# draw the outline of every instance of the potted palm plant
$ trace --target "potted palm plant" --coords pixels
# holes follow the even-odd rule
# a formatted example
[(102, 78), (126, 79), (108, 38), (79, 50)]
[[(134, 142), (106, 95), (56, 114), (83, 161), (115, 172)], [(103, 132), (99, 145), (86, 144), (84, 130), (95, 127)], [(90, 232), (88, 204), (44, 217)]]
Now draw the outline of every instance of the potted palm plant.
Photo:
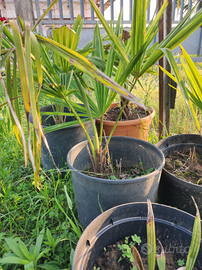
[[(149, 197), (152, 201), (156, 201), (156, 191), (158, 188), (159, 178), (164, 161), (159, 153), (150, 145), (145, 144), (141, 141), (129, 138), (119, 137), (115, 138), (111, 136), (116, 126), (114, 126), (107, 141), (103, 137), (103, 118), (106, 111), (114, 100), (110, 97), (117, 95), (112, 92), (109, 93), (107, 88), (100, 85), (95, 89), (95, 94), (101, 121), (100, 132), (99, 137), (92, 117), (91, 116), (95, 140), (81, 143), (72, 148), (68, 154), (67, 159), (68, 165), (72, 171), (72, 179), (77, 206), (80, 222), (85, 227), (99, 214), (107, 209), (116, 205), (133, 201), (144, 201)], [(91, 4), (103, 25), (114, 46), (110, 48), (109, 55), (107, 59), (106, 68), (105, 72), (109, 75), (113, 74), (113, 68), (111, 63), (114, 63), (112, 56), (114, 52), (118, 52), (118, 57), (121, 57), (120, 65), (115, 74), (114, 80), (125, 86), (126, 79), (132, 73), (136, 81), (149, 69), (153, 66), (158, 59), (164, 54), (161, 48), (168, 47), (172, 49), (201, 24), (202, 15), (201, 10), (192, 19), (186, 20), (190, 17), (191, 13), (187, 14), (180, 24), (160, 44), (155, 44), (152, 48), (147, 50), (148, 46), (158, 31), (158, 27), (157, 23), (162, 13), (166, 7), (167, 2), (165, 2), (160, 12), (151, 24), (147, 31), (139, 32), (140, 36), (145, 37), (145, 32), (148, 39), (144, 40), (139, 45), (138, 49), (135, 53), (135, 41), (140, 41), (135, 30), (135, 26), (137, 22), (143, 25), (137, 29), (145, 29), (146, 21), (146, 13), (141, 13), (146, 7), (147, 1), (142, 1), (140, 5), (139, 1), (134, 1), (134, 10), (132, 32), (131, 36), (133, 37), (126, 46), (122, 43), (117, 30), (110, 27), (97, 8), (93, 1), (90, 0)], [(150, 166), (156, 169), (145, 177), (140, 177), (122, 180), (111, 180), (110, 178), (114, 179), (113, 167), (110, 171), (109, 180), (99, 176), (104, 174), (105, 168), (108, 173), (110, 165), (119, 166), (121, 157), (125, 162), (124, 167), (136, 165), (140, 158), (148, 170)], [(81, 85), (79, 86), (85, 107), (90, 109), (94, 106), (91, 99), (86, 97)], [(96, 48), (102, 48), (101, 36), (99, 34), (94, 43)], [(149, 161), (155, 151), (157, 155), (154, 159), (157, 163), (153, 164), (149, 163), (149, 167), (147, 162), (144, 157)], [(113, 161), (105, 157), (108, 147), (112, 155)], [(88, 170), (91, 166), (94, 175), (87, 175), (83, 172)], [(140, 20), (135, 11), (138, 6), (141, 16), (144, 20)], [(127, 55), (129, 52), (133, 52), (131, 61)], [(135, 66), (140, 68), (137, 71), (132, 68)], [(146, 197), (143, 191), (147, 190)], [(125, 106), (129, 101), (125, 100)], [(125, 109), (123, 105), (121, 112)], [(118, 123), (119, 117), (115, 123)], [(101, 153), (104, 153), (104, 159)]]
[[(73, 80), (76, 85), (78, 90), (74, 95), (78, 97), (83, 102), (84, 107), (78, 105), (77, 108), (81, 112), (85, 109), (86, 115), (89, 119), (91, 123), (94, 136), (92, 140), (79, 114), (66, 95), (62, 95), (59, 100), (57, 95), (52, 98), (60, 105), (66, 104), (74, 115), (86, 134), (89, 146), (85, 143), (74, 146), (68, 155), (68, 164), (72, 171), (83, 176), (85, 175), (77, 170), (83, 170), (80, 165), (76, 167), (74, 161), (80, 160), (84, 165), (84, 169), (86, 169), (85, 158), (88, 165), (90, 159), (93, 169), (93, 173), (103, 175), (103, 169), (108, 169), (112, 165), (111, 160), (114, 154), (108, 156), (108, 148), (110, 149), (110, 142), (113, 131), (107, 140), (103, 139), (102, 124), (99, 138), (94, 120), (97, 116), (102, 118), (108, 107), (115, 96), (114, 91), (124, 98), (125, 107), (129, 100), (135, 104), (146, 108), (132, 93), (123, 87), (125, 81), (131, 72), (135, 77), (135, 81), (139, 79), (163, 54), (161, 48), (167, 47), (173, 49), (197, 28), (202, 24), (202, 9), (188, 21), (191, 11), (171, 34), (160, 44), (155, 46), (150, 50), (146, 50), (150, 41), (151, 41), (158, 31), (157, 23), (167, 4), (166, 1), (157, 17), (151, 22), (151, 26), (146, 35), (149, 39), (145, 42), (140, 42), (138, 49), (134, 45), (135, 31), (133, 30), (132, 39), (128, 46), (122, 48), (122, 44), (117, 33), (118, 28), (111, 30), (101, 18), (101, 21), (106, 28), (109, 36), (115, 44), (115, 52), (117, 52), (123, 63), (122, 68), (119, 68), (119, 75), (122, 71), (122, 76), (119, 76), (117, 80), (108, 73), (113, 72), (113, 66), (108, 58), (104, 72), (96, 67), (86, 57), (54, 40), (40, 36), (32, 31), (27, 27), (22, 26), (25, 31), (25, 36), (22, 35), (14, 22), (9, 22), (12, 28), (13, 34), (8, 30), (6, 26), (2, 25), (1, 29), (8, 38), (2, 38), (3, 46), (7, 45), (8, 39), (11, 43), (11, 47), (3, 51), (2, 63), (7, 62), (7, 75), (8, 80), (7, 87), (9, 86), (10, 76), (10, 70), (9, 65), (12, 64), (9, 57), (12, 55), (18, 64), (19, 72), (19, 76), (21, 80), (23, 99), (27, 118), (31, 109), (33, 116), (34, 138), (34, 155), (32, 155), (30, 139), (28, 141), (29, 145), (30, 155), (35, 173), (35, 183), (37, 184), (40, 165), (39, 161), (40, 157), (41, 135), (46, 142), (40, 120), (40, 111), (38, 105), (38, 96), (40, 95), (44, 69), (41, 63), (39, 44), (40, 44), (75, 67), (72, 71)], [(131, 159), (139, 162), (145, 170), (149, 170), (153, 166), (154, 171), (149, 173), (147, 180), (142, 176), (135, 178), (125, 180), (125, 188), (132, 183), (137, 185), (131, 189), (134, 191), (141, 184), (142, 196), (141, 200), (146, 200), (150, 191), (153, 202), (156, 198), (156, 193), (161, 172), (164, 163), (164, 159), (161, 152), (154, 146), (141, 140), (128, 138), (125, 144), (125, 138), (121, 137), (117, 142), (115, 138), (111, 142), (115, 146), (114, 153), (119, 151), (120, 147), (129, 149), (133, 156)], [(96, 103), (93, 101), (83, 87), (81, 77), (83, 72), (95, 79), (97, 85), (105, 88), (95, 88)], [(113, 191), (117, 185), (122, 181), (112, 180), (108, 180), (113, 188), (107, 197), (107, 202), (111, 201), (113, 204), (109, 207), (119, 204), (114, 198), (121, 198), (122, 194), (119, 192), (113, 196)], [(12, 95), (7, 97), (14, 120), (15, 118), (14, 127), (18, 124), (17, 136), (21, 130), (21, 137), (24, 139), (21, 126), (14, 111), (18, 111), (16, 106), (13, 110), (12, 102), (18, 99), (12, 100)], [(102, 184), (102, 178), (91, 177), (90, 181), (98, 182), (97, 193), (95, 191), (95, 201), (90, 201), (91, 205), (97, 205), (101, 196), (99, 189)], [(138, 7), (139, 1), (134, 1), (133, 29), (137, 20), (142, 23), (142, 27), (146, 25), (145, 14), (140, 21), (136, 19), (135, 8)], [(138, 72), (133, 69), (134, 65), (142, 58), (146, 52), (147, 57)], [(33, 85), (34, 80), (32, 70), (32, 63), (36, 66), (38, 83)], [(88, 191), (88, 184), (83, 186), (81, 181), (79, 189), (86, 199), (86, 188)], [(132, 53), (132, 59), (130, 62), (127, 53), (128, 48)], [(123, 152), (121, 157), (124, 161), (129, 152)], [(140, 7), (146, 9), (147, 1), (143, 1)], [(85, 227), (92, 219), (92, 216), (83, 223)], [(102, 206), (102, 202), (96, 210), (98, 215)], [(117, 168), (122, 168), (117, 156)], [(123, 197), (123, 204), (127, 199), (127, 191)], [(110, 178), (114, 176), (113, 168), (111, 168)], [(34, 54), (31, 54), (31, 47), (30, 43), (32, 43)], [(143, 156), (148, 159), (144, 165), (143, 161)], [(86, 213), (86, 204), (82, 211), (82, 213)], [(26, 158), (26, 144), (23, 139)], [(88, 152), (88, 158), (81, 154)], [(72, 174), (73, 181), (77, 184), (77, 181)], [(149, 162), (150, 160), (154, 161), (154, 166)], [(121, 113), (125, 109), (123, 105)], [(133, 149), (129, 146), (133, 143)], [(7, 94), (6, 88), (4, 87), (5, 93)], [(15, 65), (13, 70), (17, 70)], [(138, 148), (138, 152), (133, 152)], [(83, 202), (79, 202), (81, 207)], [(24, 56), (24, 47), (26, 52)], [(106, 102), (103, 101), (106, 96)], [(76, 195), (76, 189), (74, 191)]]
[[(163, 56), (162, 48), (168, 48), (172, 50), (174, 48), (179, 44), (194, 30), (192, 22), (187, 21), (194, 9), (184, 17), (184, 18), (170, 34), (159, 44), (157, 43), (150, 47), (153, 40), (158, 31), (158, 23), (160, 18), (167, 6), (167, 2), (166, 0), (156, 16), (147, 27), (146, 20), (146, 12), (149, 1), (134, 1), (133, 10), (133, 14), (130, 34), (125, 42), (124, 32), (118, 36), (113, 32), (112, 26), (109, 26), (99, 9), (93, 1), (89, 0), (96, 14), (100, 20), (110, 40), (110, 45), (117, 54), (117, 58), (119, 59), (114, 80), (131, 92), (146, 71), (150, 71), (151, 67)], [(148, 134), (148, 128), (155, 113), (152, 108), (148, 108), (148, 115), (147, 117), (132, 121), (119, 121), (120, 117), (125, 120), (130, 119), (134, 106), (122, 97), (120, 99), (119, 112), (122, 107), (121, 116), (117, 118), (118, 124), (115, 119), (112, 121), (104, 120), (106, 116), (104, 114), (100, 115), (100, 118), (96, 120), (98, 126), (103, 126), (108, 136), (116, 123), (116, 127), (113, 134), (123, 136), (136, 136), (135, 133), (137, 131), (139, 138), (147, 140)], [(109, 107), (109, 103), (106, 103), (107, 110)], [(194, 20), (199, 16), (200, 16), (198, 12)], [(129, 130), (127, 130), (127, 125), (129, 126)], [(188, 28), (190, 32), (187, 32)]]
[[(39, 180), (40, 161), (41, 153), (41, 137), (43, 137), (44, 142), (49, 151), (49, 152), (52, 157), (40, 120), (40, 112), (38, 100), (42, 89), (43, 76), (45, 71), (41, 61), (40, 44), (51, 50), (52, 52), (61, 57), (66, 61), (69, 61), (75, 67), (91, 76), (113, 90), (125, 95), (134, 102), (136, 102), (134, 96), (97, 69), (88, 59), (71, 49), (49, 38), (42, 37), (34, 32), (39, 22), (49, 11), (58, 0), (55, 0), (37, 22), (32, 30), (19, 18), (23, 33), (19, 29), (17, 23), (13, 21), (9, 21), (0, 25), (0, 32), (1, 34), (0, 43), (3, 48), (1, 51), (1, 68), (5, 65), (6, 81), (6, 87), (2, 77), (0, 77), (10, 110), (10, 115), (15, 133), (15, 134), (19, 142), (24, 148), (25, 165), (26, 166), (29, 158), (32, 164), (34, 172), (35, 185), (36, 187)], [(22, 96), (27, 123), (28, 133), (28, 141), (26, 142), (23, 128), (21, 123), (22, 119), (19, 108), (19, 96)], [(65, 101), (72, 113), (75, 115), (78, 122), (83, 129), (89, 140), (91, 139), (85, 126), (82, 120), (66, 96), (60, 93), (63, 98), (63, 106)], [(32, 112), (33, 124), (33, 144), (31, 144), (31, 132), (29, 122), (29, 118), (30, 112)], [(20, 79), (21, 87), (20, 93), (18, 93), (17, 82), (18, 78)], [(32, 69), (35, 69), (37, 73), (37, 79), (33, 74)], [(53, 98), (57, 101), (57, 95)]]
[[(86, 139), (86, 136), (83, 129), (78, 123), (75, 117), (71, 112), (63, 100), (63, 104), (56, 102), (56, 99), (63, 99), (63, 96), (67, 97), (72, 104), (76, 108), (77, 104), (71, 98), (72, 93), (77, 90), (73, 80), (72, 71), (74, 68), (68, 61), (59, 56), (55, 53), (53, 54), (40, 44), (39, 47), (41, 54), (41, 61), (44, 73), (40, 98), (45, 99), (52, 104), (39, 109), (42, 116), (42, 123), (51, 153), (56, 164), (60, 168), (65, 167), (67, 152), (76, 144)], [(83, 22), (81, 15), (78, 15), (72, 28), (65, 26), (56, 29), (52, 28), (52, 39), (69, 48), (76, 51), (80, 38)], [(41, 159), (44, 168), (49, 169), (55, 167), (53, 163), (52, 159), (46, 146), (42, 139), (41, 152)], [(92, 136), (92, 129), (91, 124), (88, 118), (85, 114), (80, 112), (81, 118), (85, 120), (84, 124), (91, 138)], [(83, 54), (84, 52), (86, 56), (91, 50), (87, 50), (79, 52)], [(33, 122), (31, 116), (29, 121)]]
[[(108, 144), (108, 137), (103, 139), (102, 145), (103, 153), (98, 164), (94, 163), (93, 155), (90, 153), (90, 144), (85, 141), (74, 146), (69, 152), (67, 156), (67, 163), (71, 171), (72, 180), (75, 198), (77, 206), (78, 216), (81, 224), (84, 228), (103, 211), (120, 204), (132, 202), (145, 202), (148, 197), (151, 201), (155, 202), (157, 198), (157, 193), (161, 174), (164, 164), (164, 158), (161, 151), (153, 145), (145, 141), (136, 138), (117, 136), (113, 136)], [(140, 168), (141, 172), (136, 173)]]
[[(202, 170), (201, 163), (202, 143), (201, 130), (201, 125), (197, 117), (197, 109), (199, 116), (202, 110), (202, 77), (197, 67), (182, 46), (180, 46), (181, 52), (180, 58), (182, 66), (184, 70), (187, 81), (187, 85), (182, 79), (179, 72), (178, 67), (170, 50), (164, 49), (165, 54), (172, 68), (173, 73), (175, 77), (170, 74), (163, 69), (166, 73), (169, 76), (177, 82), (183, 95), (192, 117), (195, 123), (200, 135), (194, 134), (184, 134), (171, 136), (162, 140), (157, 143), (157, 147), (163, 151), (165, 157), (171, 156), (179, 152), (186, 156), (184, 151), (188, 151), (188, 155), (189, 163), (187, 164), (184, 162), (177, 167), (175, 171), (169, 171), (169, 167), (163, 170), (159, 188), (159, 199), (162, 203), (173, 206), (186, 211), (192, 214), (194, 213), (194, 208), (191, 201), (191, 196), (194, 196), (198, 205), (200, 213), (202, 212), (202, 204), (201, 200), (202, 190), (200, 179)], [(176, 173), (181, 171), (181, 166), (183, 165), (183, 175), (178, 173), (178, 176)], [(186, 175), (189, 175), (191, 179), (186, 180)], [(177, 158), (175, 163), (177, 164)], [(198, 158), (197, 153), (199, 153)]]

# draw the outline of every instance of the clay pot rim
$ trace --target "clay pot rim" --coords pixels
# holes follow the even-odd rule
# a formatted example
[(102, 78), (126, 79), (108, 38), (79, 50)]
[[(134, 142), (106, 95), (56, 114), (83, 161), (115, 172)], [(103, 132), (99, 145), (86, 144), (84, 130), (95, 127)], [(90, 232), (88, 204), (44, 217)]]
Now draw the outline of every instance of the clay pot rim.
[[(155, 111), (154, 108), (150, 107), (149, 108), (149, 109), (151, 113), (151, 114), (145, 117), (137, 119), (131, 120), (122, 121), (118, 121), (118, 124), (116, 125), (122, 126), (133, 125), (137, 125), (143, 122), (147, 122), (152, 119), (153, 119), (155, 115)], [(109, 126), (114, 126), (116, 122), (117, 121), (103, 120), (103, 124), (104, 123)], [(112, 108), (116, 107), (119, 103), (114, 103), (110, 106), (114, 106)], [(100, 124), (101, 122), (100, 118), (96, 118), (96, 121)], [(139, 106), (137, 106), (137, 108), (142, 108), (143, 110), (143, 107)]]

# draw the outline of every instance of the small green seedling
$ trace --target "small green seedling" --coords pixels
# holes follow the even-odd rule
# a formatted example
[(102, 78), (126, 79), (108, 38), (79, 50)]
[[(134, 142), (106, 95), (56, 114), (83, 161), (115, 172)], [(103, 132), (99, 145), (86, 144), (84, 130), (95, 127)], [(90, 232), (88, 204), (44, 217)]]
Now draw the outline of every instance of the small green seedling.
[(131, 236), (132, 239), (134, 243), (137, 243), (139, 245), (141, 242), (141, 238), (135, 234)]
[[(147, 246), (149, 247), (148, 252), (147, 262), (148, 260), (148, 269), (151, 270), (155, 269), (156, 262), (159, 270), (166, 270), (166, 258), (164, 249), (160, 241), (159, 242), (161, 249), (161, 253), (156, 255), (156, 243), (155, 224), (154, 215), (151, 202), (150, 200), (147, 200), (148, 204), (147, 228)], [(188, 255), (186, 261), (186, 267), (184, 260), (179, 259), (177, 264), (181, 267), (177, 270), (183, 270), (187, 269), (192, 270), (193, 268), (200, 249), (201, 237), (201, 222), (199, 210), (193, 197), (192, 196), (196, 209), (196, 216), (194, 224), (192, 238)], [(132, 241), (129, 242), (129, 237), (125, 238), (124, 244), (118, 246), (121, 251), (122, 251), (122, 255), (119, 261), (127, 257), (129, 259), (133, 266), (132, 270), (138, 269), (145, 270), (142, 259), (135, 245), (136, 243), (141, 244), (141, 239), (136, 235), (133, 236), (131, 236)]]
[[(127, 257), (130, 261), (131, 263), (135, 261), (134, 260), (133, 254), (131, 249), (137, 242), (138, 246), (141, 242), (141, 238), (135, 234), (131, 236), (132, 241), (129, 241), (129, 237), (125, 237), (125, 239), (124, 244), (120, 245), (118, 245), (119, 249), (122, 251), (122, 255), (119, 259), (119, 261), (122, 260), (122, 259)], [(132, 269), (134, 270), (137, 268)]]
[(177, 262), (178, 264), (178, 266), (184, 266), (185, 264), (184, 260), (179, 259)]
[(140, 158), (139, 159), (140, 167), (142, 171), (142, 172), (145, 176), (145, 170), (144, 172), (143, 164)]
[(111, 175), (110, 178), (112, 180), (119, 180), (113, 175)]
[(146, 174), (148, 174), (154, 171), (154, 168), (151, 167), (150, 169), (146, 170)]
[(140, 158), (139, 156), (139, 158), (140, 168), (142, 172), (142, 175), (146, 175), (154, 171), (154, 168), (152, 167), (146, 170), (146, 173), (143, 167), (143, 164)]

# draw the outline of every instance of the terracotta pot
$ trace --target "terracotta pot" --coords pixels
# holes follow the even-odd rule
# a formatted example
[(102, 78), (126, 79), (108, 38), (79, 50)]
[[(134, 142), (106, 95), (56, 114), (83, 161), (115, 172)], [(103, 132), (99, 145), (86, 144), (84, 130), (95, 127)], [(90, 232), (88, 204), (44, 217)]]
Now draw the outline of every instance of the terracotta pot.
[[(155, 111), (151, 106), (150, 109), (150, 115), (147, 116), (139, 119), (124, 121), (119, 121), (114, 131), (113, 136), (124, 136), (136, 138), (148, 141), (148, 137), (149, 129), (151, 122), (155, 115)], [(115, 124), (115, 121), (110, 121), (104, 120), (103, 123), (103, 128), (105, 131), (106, 136), (110, 136), (111, 131)], [(98, 132), (99, 132), (100, 128), (100, 123), (101, 121), (99, 117), (97, 120), (96, 118), (96, 124)], [(120, 103), (113, 103), (110, 107), (110, 109), (115, 107)]]

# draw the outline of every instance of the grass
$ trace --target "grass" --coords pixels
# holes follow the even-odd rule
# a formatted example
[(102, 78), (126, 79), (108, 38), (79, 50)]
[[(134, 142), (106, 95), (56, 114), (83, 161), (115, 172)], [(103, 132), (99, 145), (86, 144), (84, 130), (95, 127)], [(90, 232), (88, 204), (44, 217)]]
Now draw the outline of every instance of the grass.
[[(74, 204), (73, 192), (69, 171), (62, 180), (59, 175), (53, 171), (47, 172), (52, 182), (41, 174), (41, 181), (44, 189), (39, 188), (36, 192), (34, 187), (32, 169), (30, 164), (25, 170), (24, 166), (23, 153), (13, 137), (12, 131), (7, 136), (2, 138), (0, 145), (1, 150), (0, 159), (0, 202), (1, 206), (0, 215), (0, 257), (9, 250), (8, 244), (4, 240), (4, 238), (21, 239), (29, 249), (35, 244), (38, 236), (42, 229), (49, 229), (55, 241), (59, 242), (55, 248), (54, 253), (51, 249), (46, 249), (50, 246), (45, 242), (49, 241), (45, 233), (41, 250), (46, 250), (44, 256), (40, 261), (41, 264), (51, 261), (57, 261), (60, 266), (58, 269), (70, 269), (71, 266), (69, 254), (74, 250), (79, 237), (74, 233), (66, 216), (66, 215), (73, 219), (72, 214), (69, 208), (64, 189), (66, 185), (70, 199), (73, 203), (73, 211), (76, 212)], [(16, 268), (16, 266), (6, 265), (3, 269), (25, 269), (21, 267)]]
[[(63, 177), (53, 170), (46, 171), (49, 179), (45, 177), (42, 172), (40, 176), (43, 188), (38, 187), (37, 191), (35, 191), (33, 180), (33, 174), (30, 162), (26, 169), (24, 165), (24, 160), (23, 151), (15, 138), (8, 119), (8, 109), (4, 106), (0, 111), (1, 122), (0, 125), (0, 203), (0, 259), (6, 252), (8, 256), (13, 250), (9, 246), (9, 239), (20, 240), (24, 242), (30, 252), (35, 247), (37, 238), (44, 228), (44, 236), (40, 252), (44, 251), (44, 256), (38, 261), (37, 265), (45, 265), (51, 261), (57, 262), (53, 269), (71, 269), (71, 262), (73, 251), (78, 241), (78, 236), (72, 229), (67, 217), (71, 219), (76, 223), (73, 215), (76, 211), (71, 180), (69, 171), (64, 172)], [(0, 269), (24, 269), (24, 266), (7, 264), (2, 266), (0, 262)], [(73, 206), (73, 210), (69, 209), (70, 200)], [(64, 193), (66, 186), (68, 195)], [(4, 96), (1, 89), (0, 96)], [(0, 103), (3, 103), (3, 98), (1, 98)], [(49, 265), (47, 269), (51, 269)], [(52, 243), (50, 236), (52, 236)], [(54, 247), (54, 240), (56, 245)]]
[[(170, 109), (170, 126), (169, 135), (167, 132), (166, 136), (171, 135), (177, 134), (198, 133), (194, 123), (189, 113), (188, 109), (181, 92), (177, 91), (175, 103), (175, 109)], [(138, 85), (137, 86), (133, 93), (144, 100), (144, 103), (154, 108), (156, 112), (153, 131), (150, 137), (150, 143), (157, 143), (158, 127), (159, 108), (158, 99), (158, 76), (151, 74), (145, 74), (142, 79), (141, 82), (143, 86), (144, 90)], [(180, 64), (178, 64), (181, 77), (185, 80), (185, 76), (182, 69)], [(202, 121), (202, 115), (198, 113), (199, 121)], [(154, 68), (157, 70), (157, 67)], [(202, 70), (201, 73), (202, 75)]]
[[(36, 192), (34, 186), (32, 169), (30, 163), (26, 169), (24, 165), (23, 151), (15, 138), (8, 119), (9, 112), (6, 105), (0, 109), (0, 206), (0, 257), (6, 254), (9, 256), (13, 250), (11, 243), (19, 244), (19, 239), (24, 242), (30, 253), (36, 246), (37, 239), (43, 234), (42, 244), (40, 248), (40, 252), (44, 252), (42, 257), (37, 261), (35, 269), (41, 269), (40, 265), (50, 267), (45, 269), (51, 269), (49, 263), (55, 260), (55, 265), (53, 269), (71, 269), (72, 258), (74, 249), (79, 238), (71, 226), (69, 220), (70, 219), (79, 227), (78, 221), (76, 220), (77, 214), (75, 204), (73, 190), (70, 175), (67, 169), (64, 178), (53, 170), (45, 171), (50, 178), (46, 178), (42, 172), (40, 176), (43, 188), (39, 187)], [(143, 77), (142, 82), (144, 90), (139, 86), (133, 92), (156, 110), (156, 116), (154, 120), (149, 139), (150, 142), (154, 143), (158, 142), (158, 77), (148, 74)], [(197, 133), (181, 93), (177, 93), (176, 104), (175, 110), (171, 110), (170, 134), (189, 133)], [(24, 269), (24, 265), (10, 264), (0, 265), (0, 269), (9, 270), (17, 270)], [(0, 87), (0, 105), (5, 101), (2, 89)], [(202, 115), (198, 116), (202, 121)], [(64, 191), (66, 186), (67, 194)]]

